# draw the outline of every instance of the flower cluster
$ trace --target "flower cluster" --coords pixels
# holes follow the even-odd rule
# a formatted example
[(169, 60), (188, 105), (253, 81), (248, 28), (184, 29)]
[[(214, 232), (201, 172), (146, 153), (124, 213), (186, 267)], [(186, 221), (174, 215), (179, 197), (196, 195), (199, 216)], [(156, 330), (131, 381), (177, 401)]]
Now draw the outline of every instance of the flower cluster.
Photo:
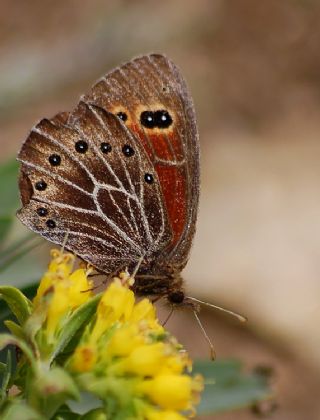
[(191, 376), (192, 363), (183, 348), (159, 323), (154, 305), (147, 299), (137, 300), (130, 287), (134, 281), (126, 271), (116, 277), (101, 295), (94, 296), (91, 283), (88, 279), (89, 269), (79, 268), (74, 270), (74, 256), (54, 249), (49, 267), (42, 279), (28, 317), (23, 324), (23, 336), (27, 338), (26, 343), (17, 342), (27, 358), (20, 361), (20, 376), (31, 366), (31, 371), (27, 376), (32, 392), (20, 389), (21, 395), (33, 409), (51, 418), (69, 399), (79, 399), (82, 392), (92, 394), (101, 403), (94, 411), (94, 418), (104, 419), (179, 420), (193, 417), (203, 384), (201, 376)]
[(179, 344), (164, 329), (157, 320), (154, 306), (147, 298), (135, 303), (135, 296), (128, 286), (131, 280), (127, 273), (122, 273), (119, 278), (116, 278), (103, 295), (99, 303), (95, 319), (88, 325), (87, 329), (69, 362), (70, 369), (79, 374), (79, 379), (86, 390), (94, 393), (104, 400), (106, 404), (113, 407), (112, 419), (127, 413), (128, 417), (144, 418), (150, 420), (166, 419), (170, 420), (186, 418), (179, 411), (193, 413), (195, 403), (202, 388), (202, 381), (200, 377), (192, 377), (186, 373), (191, 369), (191, 362)]
[(62, 332), (64, 327), (73, 311), (86, 302), (92, 297), (92, 285), (88, 278), (90, 271), (80, 268), (74, 271), (75, 255), (68, 253), (64, 253), (55, 249), (50, 252), (52, 258), (47, 271), (44, 275), (37, 290), (37, 294), (33, 301), (34, 306), (32, 311), (37, 312), (37, 311), (45, 313), (45, 320), (41, 333), (45, 336), (47, 344), (54, 346), (57, 336)]

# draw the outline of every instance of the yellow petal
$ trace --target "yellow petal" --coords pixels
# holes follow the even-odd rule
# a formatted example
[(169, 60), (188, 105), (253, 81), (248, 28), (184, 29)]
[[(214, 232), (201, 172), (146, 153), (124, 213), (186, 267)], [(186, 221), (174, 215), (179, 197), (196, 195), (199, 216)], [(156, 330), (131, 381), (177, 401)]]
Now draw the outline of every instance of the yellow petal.
[(147, 420), (184, 420), (187, 418), (175, 411), (169, 410), (150, 410), (150, 411), (146, 413), (146, 416)]
[(96, 348), (92, 347), (93, 346), (83, 345), (85, 346), (81, 346), (77, 347), (72, 357), (71, 365), (72, 369), (76, 371), (81, 372), (91, 371), (96, 363), (97, 359), (97, 355)]
[(128, 324), (130, 325), (125, 325), (115, 331), (112, 337), (109, 342), (106, 350), (107, 350), (108, 355), (113, 356), (120, 356), (124, 357), (130, 354), (136, 347), (140, 346), (144, 343), (144, 339), (139, 333), (137, 325), (133, 324)]
[(193, 398), (193, 380), (190, 376), (184, 375), (164, 374), (156, 376), (154, 379), (144, 381), (144, 383), (140, 385), (140, 388), (153, 402), (166, 409), (177, 410), (187, 410), (192, 406)]
[(147, 344), (138, 347), (134, 349), (128, 357), (123, 361), (122, 367), (126, 372), (130, 373), (134, 373), (138, 375), (145, 376), (152, 376), (158, 372), (159, 368), (165, 359), (165, 344), (160, 342), (161, 343)]

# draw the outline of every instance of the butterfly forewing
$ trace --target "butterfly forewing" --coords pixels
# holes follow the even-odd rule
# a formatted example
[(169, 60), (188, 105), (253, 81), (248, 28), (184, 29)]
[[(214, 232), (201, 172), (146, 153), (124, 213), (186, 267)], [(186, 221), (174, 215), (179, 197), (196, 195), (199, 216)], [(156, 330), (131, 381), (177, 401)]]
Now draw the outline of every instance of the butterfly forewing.
[(158, 176), (140, 141), (130, 132), (116, 116), (96, 106), (81, 102), (67, 119), (67, 115), (49, 120), (42, 120), (32, 131), (22, 147), (18, 157), (22, 164), (20, 181), (22, 201), (24, 206), (18, 213), (18, 217), (30, 228), (55, 243), (62, 244), (67, 236), (67, 247), (102, 271), (109, 273), (131, 263), (137, 263), (141, 256), (145, 256), (144, 265), (153, 262), (156, 253), (170, 242), (171, 234), (166, 211), (161, 204), (163, 199)]
[(185, 83), (177, 67), (163, 55), (152, 54), (147, 56), (143, 56), (129, 62), (111, 72), (97, 82), (90, 93), (82, 99), (88, 103), (94, 103), (119, 116), (130, 130), (138, 136), (154, 167), (159, 179), (164, 200), (162, 204), (168, 216), (173, 237), (167, 247), (160, 249), (157, 259), (159, 266), (171, 265), (179, 270), (186, 264), (195, 229), (199, 195), (199, 143), (193, 104)]

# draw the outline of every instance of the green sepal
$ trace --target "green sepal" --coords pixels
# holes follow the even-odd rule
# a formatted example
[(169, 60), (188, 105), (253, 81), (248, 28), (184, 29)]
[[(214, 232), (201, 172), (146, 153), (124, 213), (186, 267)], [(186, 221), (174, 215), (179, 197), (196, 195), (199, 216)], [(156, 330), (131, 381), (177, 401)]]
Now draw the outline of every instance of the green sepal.
[(5, 320), (4, 323), (8, 330), (16, 337), (20, 339), (24, 339), (24, 334), (22, 329), (20, 325), (19, 325), (13, 321), (9, 320)]
[(194, 363), (194, 373), (200, 373), (204, 378), (205, 388), (201, 398), (201, 402), (197, 409), (197, 414), (203, 415), (237, 409), (251, 406), (258, 402), (271, 398), (272, 394), (267, 382), (266, 378), (258, 374), (245, 374), (241, 371), (243, 367), (239, 361), (229, 360), (220, 360), (213, 362), (211, 361), (199, 360)]
[[(96, 310), (97, 305), (101, 298), (101, 294), (98, 294), (77, 308), (70, 317), (66, 324), (64, 326), (60, 336), (57, 341), (55, 346), (55, 350), (51, 356), (50, 363), (51, 363), (65, 350), (67, 346), (82, 327), (87, 324), (92, 317)], [(72, 351), (73, 349), (68, 348), (68, 351)]]
[(49, 370), (44, 369), (33, 378), (30, 380), (29, 387), (29, 393), (27, 397), (27, 401), (31, 406), (35, 408), (47, 418), (51, 418), (62, 405), (66, 403), (66, 401), (71, 399), (78, 400), (80, 397), (80, 393), (78, 388), (72, 377), (63, 369), (59, 367), (54, 367)]
[(22, 326), (26, 320), (30, 316), (33, 305), (30, 300), (26, 298), (26, 296), (18, 289), (14, 287), (10, 286), (0, 286), (0, 297), (6, 302), (10, 309), (17, 319)]
[(0, 350), (1, 350), (6, 347), (6, 346), (11, 345), (18, 347), (24, 354), (27, 358), (30, 364), (30, 365), (35, 372), (36, 368), (36, 361), (32, 350), (28, 344), (23, 340), (12, 336), (13, 335), (7, 334), (0, 334)]

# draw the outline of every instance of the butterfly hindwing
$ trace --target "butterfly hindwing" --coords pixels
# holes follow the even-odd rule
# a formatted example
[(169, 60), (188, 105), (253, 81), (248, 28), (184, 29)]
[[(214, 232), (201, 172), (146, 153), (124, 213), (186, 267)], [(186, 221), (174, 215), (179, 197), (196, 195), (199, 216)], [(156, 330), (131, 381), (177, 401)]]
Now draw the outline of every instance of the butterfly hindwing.
[(193, 104), (185, 82), (178, 68), (165, 56), (157, 54), (150, 54), (135, 59), (112, 71), (96, 83), (89, 94), (83, 97), (84, 102), (95, 104), (114, 114), (119, 116), (130, 130), (138, 137), (154, 167), (158, 176), (164, 200), (163, 205), (168, 214), (172, 235), (171, 243), (160, 252), (157, 258), (159, 265), (168, 264), (180, 269), (186, 264), (195, 229), (199, 196), (199, 143)]

